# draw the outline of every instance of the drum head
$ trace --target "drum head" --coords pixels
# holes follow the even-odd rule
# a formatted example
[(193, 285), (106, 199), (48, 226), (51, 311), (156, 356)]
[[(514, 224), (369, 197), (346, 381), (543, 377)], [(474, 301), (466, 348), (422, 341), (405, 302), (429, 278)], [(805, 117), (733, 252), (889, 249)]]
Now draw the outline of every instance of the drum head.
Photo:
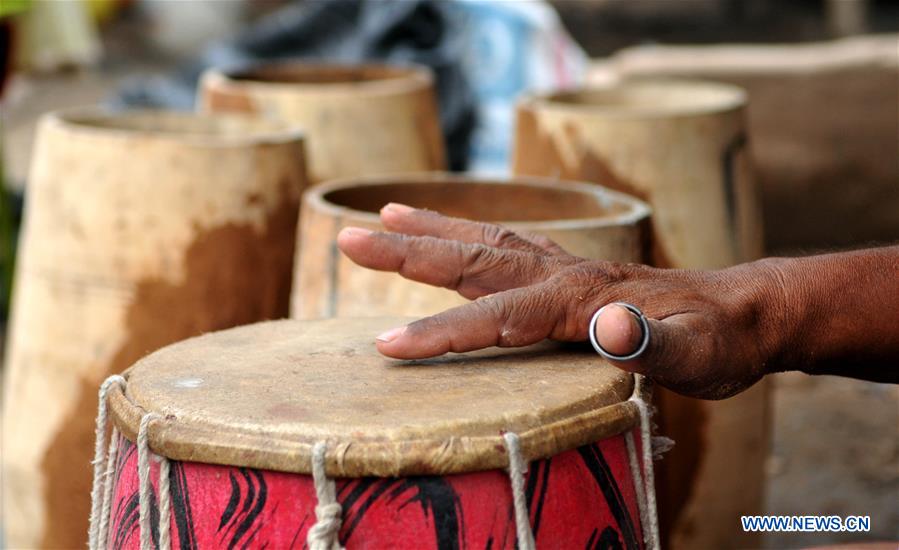
[(626, 402), (633, 389), (632, 376), (607, 364), (588, 347), (547, 343), (520, 349), (492, 349), (425, 360), (399, 361), (383, 357), (375, 350), (374, 337), (382, 331), (409, 321), (400, 317), (267, 322), (208, 334), (168, 346), (142, 359), (126, 372), (127, 390), (110, 392), (110, 412), (118, 428), (133, 442), (141, 416), (153, 411), (164, 417), (149, 424), (149, 440), (152, 451), (174, 459), (304, 473), (309, 473), (311, 448), (318, 441), (328, 442), (328, 474), (343, 477), (443, 474), (501, 468), (508, 464), (502, 433), (514, 430), (521, 438), (523, 452), (528, 459), (543, 458), (614, 435), (637, 424), (636, 406)]

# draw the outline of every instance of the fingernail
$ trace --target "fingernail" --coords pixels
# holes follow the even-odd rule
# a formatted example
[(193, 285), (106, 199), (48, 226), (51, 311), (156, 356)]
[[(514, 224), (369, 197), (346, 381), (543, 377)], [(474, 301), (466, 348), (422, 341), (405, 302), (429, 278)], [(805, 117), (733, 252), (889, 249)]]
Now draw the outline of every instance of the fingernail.
[(415, 209), (409, 206), (403, 204), (391, 202), (384, 206), (383, 210), (387, 210), (394, 213), (402, 214), (406, 214), (411, 212), (415, 210)]
[(388, 343), (393, 341), (404, 333), (406, 329), (406, 326), (402, 326), (391, 329), (377, 336), (376, 339), (378, 342)]
[(365, 228), (353, 227), (346, 227), (340, 231), (340, 235), (349, 236), (366, 236), (370, 235), (374, 232)]

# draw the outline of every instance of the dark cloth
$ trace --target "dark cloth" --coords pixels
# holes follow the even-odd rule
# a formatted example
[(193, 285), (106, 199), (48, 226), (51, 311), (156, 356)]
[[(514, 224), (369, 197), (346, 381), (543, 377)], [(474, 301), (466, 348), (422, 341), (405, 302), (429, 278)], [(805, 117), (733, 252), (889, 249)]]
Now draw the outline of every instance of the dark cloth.
[(201, 58), (187, 65), (171, 78), (144, 80), (128, 83), (122, 88), (116, 101), (117, 105), (192, 109), (198, 79), (203, 70), (213, 66), (228, 70), (239, 70), (255, 63), (267, 61), (308, 60), (348, 63), (379, 61), (420, 64), (430, 67), (435, 75), (442, 127), (446, 142), (450, 169), (460, 171), (466, 168), (471, 136), (476, 123), (475, 97), (464, 73), (464, 13), (452, 2), (437, 0), (408, 0), (400, 2), (388, 2), (376, 0), (334, 0), (330, 1), (299, 1), (284, 7), (260, 20), (234, 40), (212, 45)]

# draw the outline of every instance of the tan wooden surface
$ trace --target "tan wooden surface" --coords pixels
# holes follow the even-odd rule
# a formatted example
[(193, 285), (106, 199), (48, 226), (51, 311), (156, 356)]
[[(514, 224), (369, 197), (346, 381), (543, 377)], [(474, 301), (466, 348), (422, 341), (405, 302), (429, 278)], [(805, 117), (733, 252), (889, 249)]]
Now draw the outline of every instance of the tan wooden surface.
[(3, 426), (3, 507), (6, 541), (12, 548), (83, 547), (86, 541), (97, 389), (107, 375), (124, 370), (145, 353), (188, 336), (264, 319), (283, 317), (287, 312), (295, 229), (299, 197), (305, 182), (301, 136), (280, 125), (236, 117), (216, 118), (148, 112), (116, 116), (81, 110), (48, 115), (41, 123), (32, 169), (15, 285), (7, 354)]
[(521, 435), (524, 455), (530, 459), (545, 458), (619, 433), (638, 424), (637, 408), (627, 401), (633, 390), (633, 376), (602, 362), (588, 346), (564, 346), (548, 343), (517, 349), (493, 349), (416, 361), (396, 361), (380, 355), (373, 344), (376, 334), (412, 319), (391, 317), (302, 321), (273, 321), (213, 333), (180, 342), (144, 358), (128, 371), (126, 391), (111, 395), (113, 419), (133, 441), (142, 415), (151, 412), (165, 413), (166, 419), (150, 424), (150, 447), (156, 452), (178, 459), (304, 473), (310, 473), (311, 447), (319, 440), (329, 445), (328, 472), (335, 477), (433, 475), (505, 468), (508, 464), (502, 434), (510, 430)]
[(672, 81), (664, 83), (640, 83), (602, 89), (589, 89), (527, 99), (519, 103), (512, 166), (515, 175), (553, 177), (581, 181), (592, 181), (642, 199), (653, 205), (654, 261), (655, 265), (700, 268), (719, 268), (761, 255), (762, 245), (754, 185), (748, 157), (744, 118), (745, 93), (733, 86)]
[(310, 177), (313, 183), (331, 179), (385, 173), (440, 170), (445, 168), (445, 155), (432, 76), (425, 68), (404, 68), (381, 65), (338, 66), (294, 64), (266, 65), (238, 73), (225, 74), (211, 69), (201, 78), (199, 104), (201, 110), (216, 112), (247, 112), (283, 120), (299, 126), (306, 134)]
[(584, 257), (624, 261), (640, 261), (644, 258), (649, 210), (641, 201), (588, 184), (566, 183), (530, 178), (508, 180), (476, 180), (442, 174), (424, 174), (339, 181), (313, 187), (304, 195), (295, 269), (296, 273), (292, 298), (292, 316), (297, 318), (346, 317), (391, 315), (424, 316), (467, 302), (455, 292), (410, 281), (392, 273), (374, 271), (357, 266), (336, 249), (336, 236), (342, 227), (355, 226), (380, 229), (378, 210), (389, 202), (399, 202), (457, 217), (502, 223), (511, 228), (532, 231), (549, 237), (571, 252)]
[[(710, 83), (671, 80), (632, 83), (529, 98), (519, 103), (512, 169), (517, 175), (558, 177), (596, 182), (646, 200), (653, 208), (653, 264), (663, 267), (692, 268), (719, 268), (759, 257), (762, 252), (761, 226), (748, 153), (744, 115), (746, 95), (739, 87)], [(663, 538), (675, 548), (706, 548), (751, 546), (759, 541), (757, 535), (741, 533), (739, 515), (760, 513), (768, 437), (768, 386), (764, 381), (738, 396), (721, 402), (706, 402), (684, 398), (660, 388), (657, 392), (660, 432), (676, 440), (676, 446), (659, 465), (658, 489)]]

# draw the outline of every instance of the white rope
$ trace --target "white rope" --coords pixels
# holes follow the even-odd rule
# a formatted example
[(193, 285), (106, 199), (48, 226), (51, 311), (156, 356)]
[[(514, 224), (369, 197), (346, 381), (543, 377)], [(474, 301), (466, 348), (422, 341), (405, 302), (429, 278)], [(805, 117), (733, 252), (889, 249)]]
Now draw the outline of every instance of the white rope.
[(316, 523), (311, 526), (307, 534), (307, 544), (311, 550), (344, 550), (340, 545), (338, 537), (342, 521), (342, 509), (336, 498), (336, 485), (333, 479), (327, 477), (325, 469), (325, 463), (327, 447), (325, 442), (318, 442), (313, 446), (312, 455), (312, 473), (317, 501), (315, 509)]
[(104, 470), (107, 461), (105, 456), (106, 446), (106, 436), (108, 409), (107, 404), (107, 394), (115, 383), (124, 388), (125, 380), (121, 375), (114, 375), (107, 378), (101, 385), (98, 395), (98, 411), (96, 420), (95, 439), (95, 450), (93, 463), (93, 481), (91, 495), (91, 509), (89, 533), (89, 548), (98, 549), (98, 540), (100, 528), (100, 514), (102, 506), (101, 499), (106, 478)]
[[(161, 415), (154, 413), (147, 413), (141, 418), (137, 438), (139, 489), (139, 510), (140, 550), (153, 550), (153, 545), (151, 533), (151, 503), (150, 498), (152, 491), (152, 487), (150, 479), (150, 453), (148, 438), (148, 430), (150, 421), (163, 419)], [(168, 550), (169, 535), (168, 522), (169, 497), (167, 474), (169, 468), (167, 459), (160, 457), (160, 476), (165, 469), (166, 475), (166, 481), (160, 480), (160, 509), (165, 508), (165, 515), (160, 514), (160, 550)], [(162, 538), (165, 534), (165, 545)], [(167, 526), (162, 530), (163, 524)]]
[(113, 494), (115, 467), (118, 450), (119, 431), (114, 425), (111, 432), (111, 437), (104, 476), (104, 482), (105, 486), (102, 499), (98, 537), (97, 541), (99, 549), (108, 548), (108, 539), (109, 525), (111, 510), (111, 503)]
[(509, 466), (508, 471), (512, 490), (518, 545), (518, 550), (535, 550), (535, 542), (529, 520), (529, 513), (524, 486), (524, 477), (527, 472), (527, 465), (523, 458), (520, 446), (520, 440), (518, 435), (508, 431), (504, 436), (506, 447), (509, 454)]
[(637, 460), (635, 444), (632, 433), (628, 432), (625, 436), (629, 457), (630, 466), (635, 485), (643, 532), (644, 544), (647, 548), (655, 550), (660, 549), (660, 542), (654, 479), (651, 437), (651, 431), (649, 407), (642, 397), (643, 377), (638, 374), (634, 374), (634, 390), (629, 400), (637, 406), (640, 418), (640, 424), (643, 472), (645, 476), (641, 476), (640, 468)]
[(628, 456), (630, 469), (637, 501), (641, 525), (644, 532), (644, 546), (648, 545), (647, 529), (652, 521), (649, 518), (648, 510), (646, 500), (646, 486), (644, 485), (640, 462), (636, 448), (634, 436), (632, 430), (628, 430), (625, 434), (625, 440)]
[(159, 537), (159, 550), (169, 550), (171, 545), (170, 536), (170, 529), (171, 525), (170, 514), (171, 503), (170, 492), (170, 462), (166, 457), (160, 456), (159, 479), (159, 510), (160, 514)]

